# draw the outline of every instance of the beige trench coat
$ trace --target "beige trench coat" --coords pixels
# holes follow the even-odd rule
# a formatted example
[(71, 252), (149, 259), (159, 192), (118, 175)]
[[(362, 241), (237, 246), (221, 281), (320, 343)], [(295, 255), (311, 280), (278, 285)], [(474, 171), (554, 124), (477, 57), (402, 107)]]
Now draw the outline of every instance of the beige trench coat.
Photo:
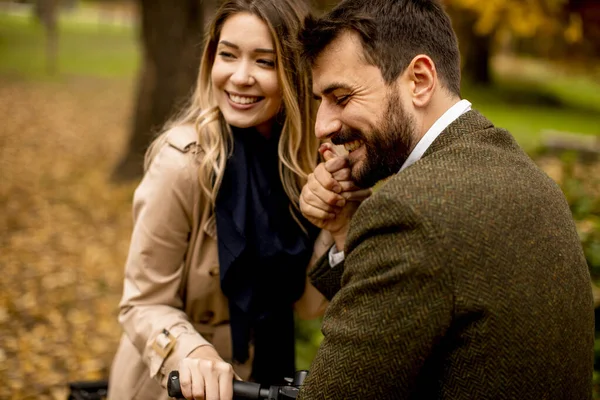
[[(125, 279), (119, 317), (124, 333), (112, 365), (109, 381), (109, 399), (167, 399), (166, 382), (169, 372), (177, 369), (179, 362), (200, 345), (213, 345), (223, 359), (231, 363), (231, 336), (228, 321), (228, 303), (220, 288), (218, 257), (215, 220), (208, 205), (201, 202), (198, 178), (199, 155), (196, 150), (196, 132), (192, 126), (174, 128), (166, 134), (165, 142), (159, 145), (151, 163), (134, 195), (133, 206), (134, 226), (125, 271)], [(310, 284), (295, 307), (306, 317), (314, 317), (322, 313), (327, 302)], [(332, 242), (325, 232), (317, 239), (311, 263), (327, 250)], [(244, 365), (232, 364), (242, 379), (248, 379), (251, 363), (251, 359)], [(166, 355), (164, 350), (171, 341), (175, 346)]]

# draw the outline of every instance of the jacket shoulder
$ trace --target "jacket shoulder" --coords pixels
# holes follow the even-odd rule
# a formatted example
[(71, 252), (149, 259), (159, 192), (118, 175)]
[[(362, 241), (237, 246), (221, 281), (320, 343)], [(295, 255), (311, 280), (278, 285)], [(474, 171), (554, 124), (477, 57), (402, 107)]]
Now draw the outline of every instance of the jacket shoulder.
[(147, 172), (159, 154), (162, 154), (163, 156), (175, 161), (179, 160), (179, 164), (190, 164), (190, 157), (186, 154), (197, 155), (197, 136), (195, 128), (191, 125), (180, 125), (174, 127), (163, 133), (152, 142), (146, 153), (144, 163), (144, 171)]
[(172, 128), (165, 133), (165, 140), (167, 144), (181, 152), (186, 153), (192, 149), (197, 145), (197, 132), (194, 126), (189, 124), (187, 125), (180, 125)]

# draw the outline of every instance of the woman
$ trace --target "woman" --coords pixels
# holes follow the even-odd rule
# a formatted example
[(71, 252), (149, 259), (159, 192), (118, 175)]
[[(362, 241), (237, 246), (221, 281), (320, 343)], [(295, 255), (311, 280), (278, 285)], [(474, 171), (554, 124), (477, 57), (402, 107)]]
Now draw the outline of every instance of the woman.
[(109, 383), (111, 399), (166, 399), (166, 380), (170, 371), (180, 369), (183, 394), (190, 398), (230, 398), (234, 372), (240, 378), (272, 383), (294, 373), (293, 303), (301, 315), (315, 317), (323, 311), (325, 302), (311, 285), (305, 285), (306, 266), (327, 250), (332, 241), (323, 234), (315, 241), (318, 232), (300, 216), (297, 207), (300, 190), (316, 164), (318, 142), (311, 132), (313, 111), (309, 72), (302, 67), (296, 37), (309, 10), (303, 0), (228, 0), (220, 7), (211, 25), (201, 64), (197, 86), (189, 106), (152, 144), (146, 156), (145, 175), (135, 193), (133, 207), (135, 223), (126, 267), (124, 289), (119, 318), (125, 332), (114, 360)]

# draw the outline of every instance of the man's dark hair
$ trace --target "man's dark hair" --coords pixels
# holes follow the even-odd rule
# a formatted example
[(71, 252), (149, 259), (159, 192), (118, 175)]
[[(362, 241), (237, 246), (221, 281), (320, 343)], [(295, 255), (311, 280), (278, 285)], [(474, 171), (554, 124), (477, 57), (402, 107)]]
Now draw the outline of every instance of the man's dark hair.
[(379, 68), (386, 83), (390, 84), (406, 69), (413, 58), (419, 54), (429, 55), (434, 62), (440, 78), (450, 92), (460, 96), (460, 56), (457, 39), (452, 27), (450, 19), (439, 2), (435, 0), (344, 0), (322, 18), (305, 20), (305, 27), (299, 36), (304, 48), (304, 59), (313, 65), (321, 52), (344, 31), (353, 31), (359, 34), (362, 43), (364, 56), (367, 62)]

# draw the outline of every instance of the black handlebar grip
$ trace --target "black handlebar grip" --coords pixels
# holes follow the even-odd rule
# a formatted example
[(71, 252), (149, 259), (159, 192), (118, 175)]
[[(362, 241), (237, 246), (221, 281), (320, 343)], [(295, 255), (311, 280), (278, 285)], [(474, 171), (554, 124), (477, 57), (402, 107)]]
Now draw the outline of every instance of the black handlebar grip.
[(172, 371), (169, 375), (167, 385), (167, 389), (169, 397), (178, 399), (183, 398), (180, 385), (179, 376), (179, 371)]
[[(234, 396), (250, 399), (259, 399), (266, 398), (265, 395), (264, 390), (261, 391), (260, 384), (256, 383), (233, 380), (233, 392)], [(181, 390), (178, 371), (172, 371), (169, 375), (167, 386), (168, 395), (173, 398), (179, 399), (183, 397)]]
[(268, 390), (264, 394), (264, 390), (261, 390), (260, 384), (251, 382), (233, 380), (233, 395), (239, 397), (250, 399), (262, 399), (267, 398)]

